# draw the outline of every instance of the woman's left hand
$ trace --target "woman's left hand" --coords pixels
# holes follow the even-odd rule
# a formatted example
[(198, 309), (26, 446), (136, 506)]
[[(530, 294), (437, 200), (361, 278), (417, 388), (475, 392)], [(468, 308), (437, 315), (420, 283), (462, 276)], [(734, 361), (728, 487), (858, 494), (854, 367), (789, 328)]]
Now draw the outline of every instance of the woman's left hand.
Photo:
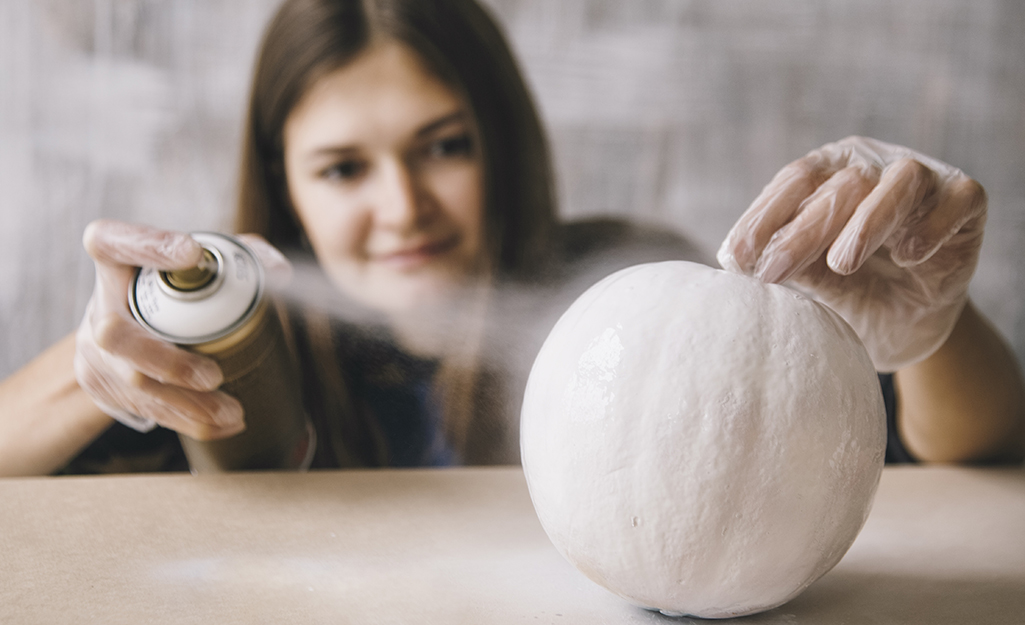
[(946, 340), (967, 299), (968, 286), (979, 257), (988, 200), (980, 184), (956, 168), (903, 147), (861, 137), (849, 137), (813, 151), (780, 170), (733, 227), (717, 254), (722, 267), (775, 283), (789, 282), (840, 313), (862, 338), (878, 371), (893, 371), (926, 358)]

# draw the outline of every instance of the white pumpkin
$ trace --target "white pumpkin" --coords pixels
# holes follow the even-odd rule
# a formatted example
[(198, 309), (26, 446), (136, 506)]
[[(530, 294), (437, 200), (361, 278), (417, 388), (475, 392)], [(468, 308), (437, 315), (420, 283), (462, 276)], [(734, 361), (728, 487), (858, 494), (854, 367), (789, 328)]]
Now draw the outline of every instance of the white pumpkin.
[(674, 261), (634, 266), (615, 273), (590, 288), (560, 318), (541, 349), (531, 371), (522, 407), (521, 453), (530, 494), (541, 523), (558, 550), (586, 576), (636, 605), (670, 614), (717, 618), (737, 616), (771, 609), (791, 599), (834, 566), (851, 545), (867, 517), (882, 469), (886, 437), (885, 412), (877, 375), (862, 343), (838, 314), (790, 289), (693, 263)]

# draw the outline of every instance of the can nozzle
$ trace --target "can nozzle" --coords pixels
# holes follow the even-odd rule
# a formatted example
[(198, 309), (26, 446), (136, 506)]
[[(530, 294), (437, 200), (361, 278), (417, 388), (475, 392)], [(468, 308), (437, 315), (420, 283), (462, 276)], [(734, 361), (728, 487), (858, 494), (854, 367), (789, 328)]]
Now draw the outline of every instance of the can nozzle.
[(198, 265), (189, 269), (160, 272), (161, 279), (167, 286), (176, 291), (191, 292), (204, 288), (217, 277), (219, 264), (217, 259), (211, 251), (204, 248), (203, 257)]

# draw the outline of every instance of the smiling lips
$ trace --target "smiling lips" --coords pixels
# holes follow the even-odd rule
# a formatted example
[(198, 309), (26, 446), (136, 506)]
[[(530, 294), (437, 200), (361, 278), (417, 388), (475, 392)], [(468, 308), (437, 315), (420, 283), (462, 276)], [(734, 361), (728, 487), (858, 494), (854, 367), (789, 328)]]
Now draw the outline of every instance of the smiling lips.
[(372, 255), (372, 260), (399, 270), (412, 270), (427, 264), (455, 248), (460, 240), (457, 234), (449, 237), (402, 248), (393, 252)]

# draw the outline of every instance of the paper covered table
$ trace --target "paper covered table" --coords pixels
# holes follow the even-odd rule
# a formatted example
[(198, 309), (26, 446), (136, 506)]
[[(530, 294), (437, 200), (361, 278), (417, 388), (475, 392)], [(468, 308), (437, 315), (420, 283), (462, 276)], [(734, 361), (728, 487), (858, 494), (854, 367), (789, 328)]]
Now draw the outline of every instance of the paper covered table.
[[(0, 623), (266, 623), (455, 624), (554, 623), (561, 624), (690, 623), (692, 619), (671, 619), (630, 606), (580, 575), (552, 547), (535, 517), (520, 468), (340, 471), (301, 474), (257, 473), (216, 476), (167, 475), (0, 479)], [(913, 467), (885, 469), (874, 507), (862, 534), (839, 565), (795, 600), (771, 612), (742, 619), (743, 624), (862, 624), (1025, 623), (1025, 471)]]

